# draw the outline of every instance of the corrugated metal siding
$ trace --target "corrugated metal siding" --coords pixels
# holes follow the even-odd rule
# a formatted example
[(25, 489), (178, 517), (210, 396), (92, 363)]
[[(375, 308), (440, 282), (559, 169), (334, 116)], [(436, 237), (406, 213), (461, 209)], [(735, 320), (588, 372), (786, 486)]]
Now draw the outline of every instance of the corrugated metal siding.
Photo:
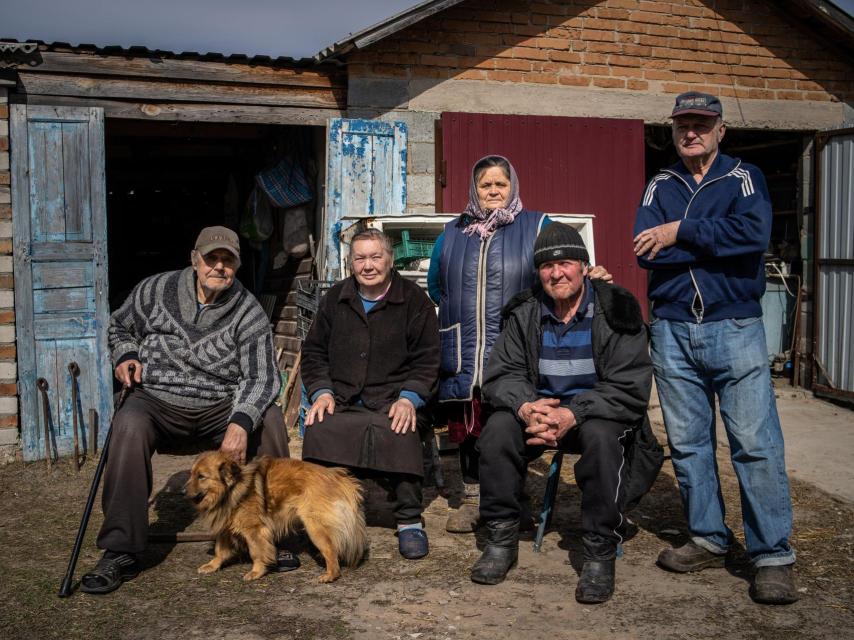
[(837, 389), (847, 392), (854, 392), (854, 291), (854, 183), (854, 133), (829, 137), (820, 155), (819, 218), (817, 257), (818, 268), (816, 357), (829, 383)]
[(593, 226), (597, 262), (607, 267), (618, 283), (632, 291), (646, 308), (646, 273), (637, 266), (631, 243), (635, 212), (644, 184), (644, 128), (641, 120), (476, 114), (447, 112), (442, 115), (442, 147), (445, 181), (442, 191), (442, 207), (445, 212), (462, 211), (467, 203), (471, 168), (478, 159), (489, 154), (504, 155), (512, 162), (519, 176), (521, 199), (528, 209), (556, 212), (596, 215)]

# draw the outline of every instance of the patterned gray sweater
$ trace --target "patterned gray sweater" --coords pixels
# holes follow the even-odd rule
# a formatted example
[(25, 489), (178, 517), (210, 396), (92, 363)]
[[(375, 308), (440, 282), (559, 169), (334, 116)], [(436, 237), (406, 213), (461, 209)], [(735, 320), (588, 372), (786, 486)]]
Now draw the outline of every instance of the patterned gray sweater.
[(199, 308), (196, 295), (195, 272), (189, 267), (183, 270), (153, 275), (138, 284), (123, 305), (112, 314), (108, 333), (109, 343), (114, 365), (135, 358), (143, 364), (142, 384), (146, 391), (166, 402), (187, 408), (211, 406), (232, 398), (231, 420), (251, 432), (259, 423), (263, 413), (278, 395), (281, 384), (275, 360), (269, 321), (258, 301), (236, 280), (216, 303)]

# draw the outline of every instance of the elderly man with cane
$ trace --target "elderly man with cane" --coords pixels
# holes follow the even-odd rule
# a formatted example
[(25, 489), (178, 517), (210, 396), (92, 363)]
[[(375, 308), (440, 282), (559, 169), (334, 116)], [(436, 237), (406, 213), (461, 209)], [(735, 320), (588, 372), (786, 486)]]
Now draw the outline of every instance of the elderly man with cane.
[[(148, 528), (148, 500), (152, 487), (151, 455), (160, 447), (199, 442), (216, 446), (240, 463), (260, 453), (283, 458), (289, 454), (282, 413), (273, 403), (280, 389), (268, 318), (259, 303), (234, 277), (240, 265), (239, 239), (234, 232), (221, 226), (202, 229), (190, 256), (191, 265), (183, 270), (158, 274), (143, 280), (111, 318), (108, 335), (117, 380), (133, 389), (113, 418), (109, 456), (106, 464), (102, 501), (104, 520), (96, 543), (105, 552), (95, 567), (81, 578), (81, 591), (98, 594), (111, 592), (141, 572), (138, 556), (146, 547)], [(278, 555), (279, 571), (297, 568), (297, 558), (284, 550)]]

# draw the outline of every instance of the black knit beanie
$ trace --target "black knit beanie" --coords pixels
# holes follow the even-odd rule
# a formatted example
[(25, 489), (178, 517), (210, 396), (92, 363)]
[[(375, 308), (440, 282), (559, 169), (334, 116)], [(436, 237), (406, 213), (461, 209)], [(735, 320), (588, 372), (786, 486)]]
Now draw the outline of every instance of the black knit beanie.
[(541, 230), (536, 239), (534, 247), (534, 264), (538, 269), (543, 263), (560, 260), (578, 260), (589, 263), (589, 254), (578, 231), (570, 226), (553, 220)]

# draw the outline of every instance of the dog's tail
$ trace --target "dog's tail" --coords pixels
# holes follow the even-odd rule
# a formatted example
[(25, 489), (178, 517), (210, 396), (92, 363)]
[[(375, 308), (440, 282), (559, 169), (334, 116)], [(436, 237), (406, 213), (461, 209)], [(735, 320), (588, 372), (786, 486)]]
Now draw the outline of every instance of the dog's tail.
[(355, 566), (363, 559), (368, 547), (368, 538), (363, 509), (362, 485), (343, 469), (330, 469), (337, 475), (342, 491), (333, 506), (337, 526), (333, 528), (332, 535), (335, 541), (335, 547), (338, 551), (340, 560), (344, 565)]

